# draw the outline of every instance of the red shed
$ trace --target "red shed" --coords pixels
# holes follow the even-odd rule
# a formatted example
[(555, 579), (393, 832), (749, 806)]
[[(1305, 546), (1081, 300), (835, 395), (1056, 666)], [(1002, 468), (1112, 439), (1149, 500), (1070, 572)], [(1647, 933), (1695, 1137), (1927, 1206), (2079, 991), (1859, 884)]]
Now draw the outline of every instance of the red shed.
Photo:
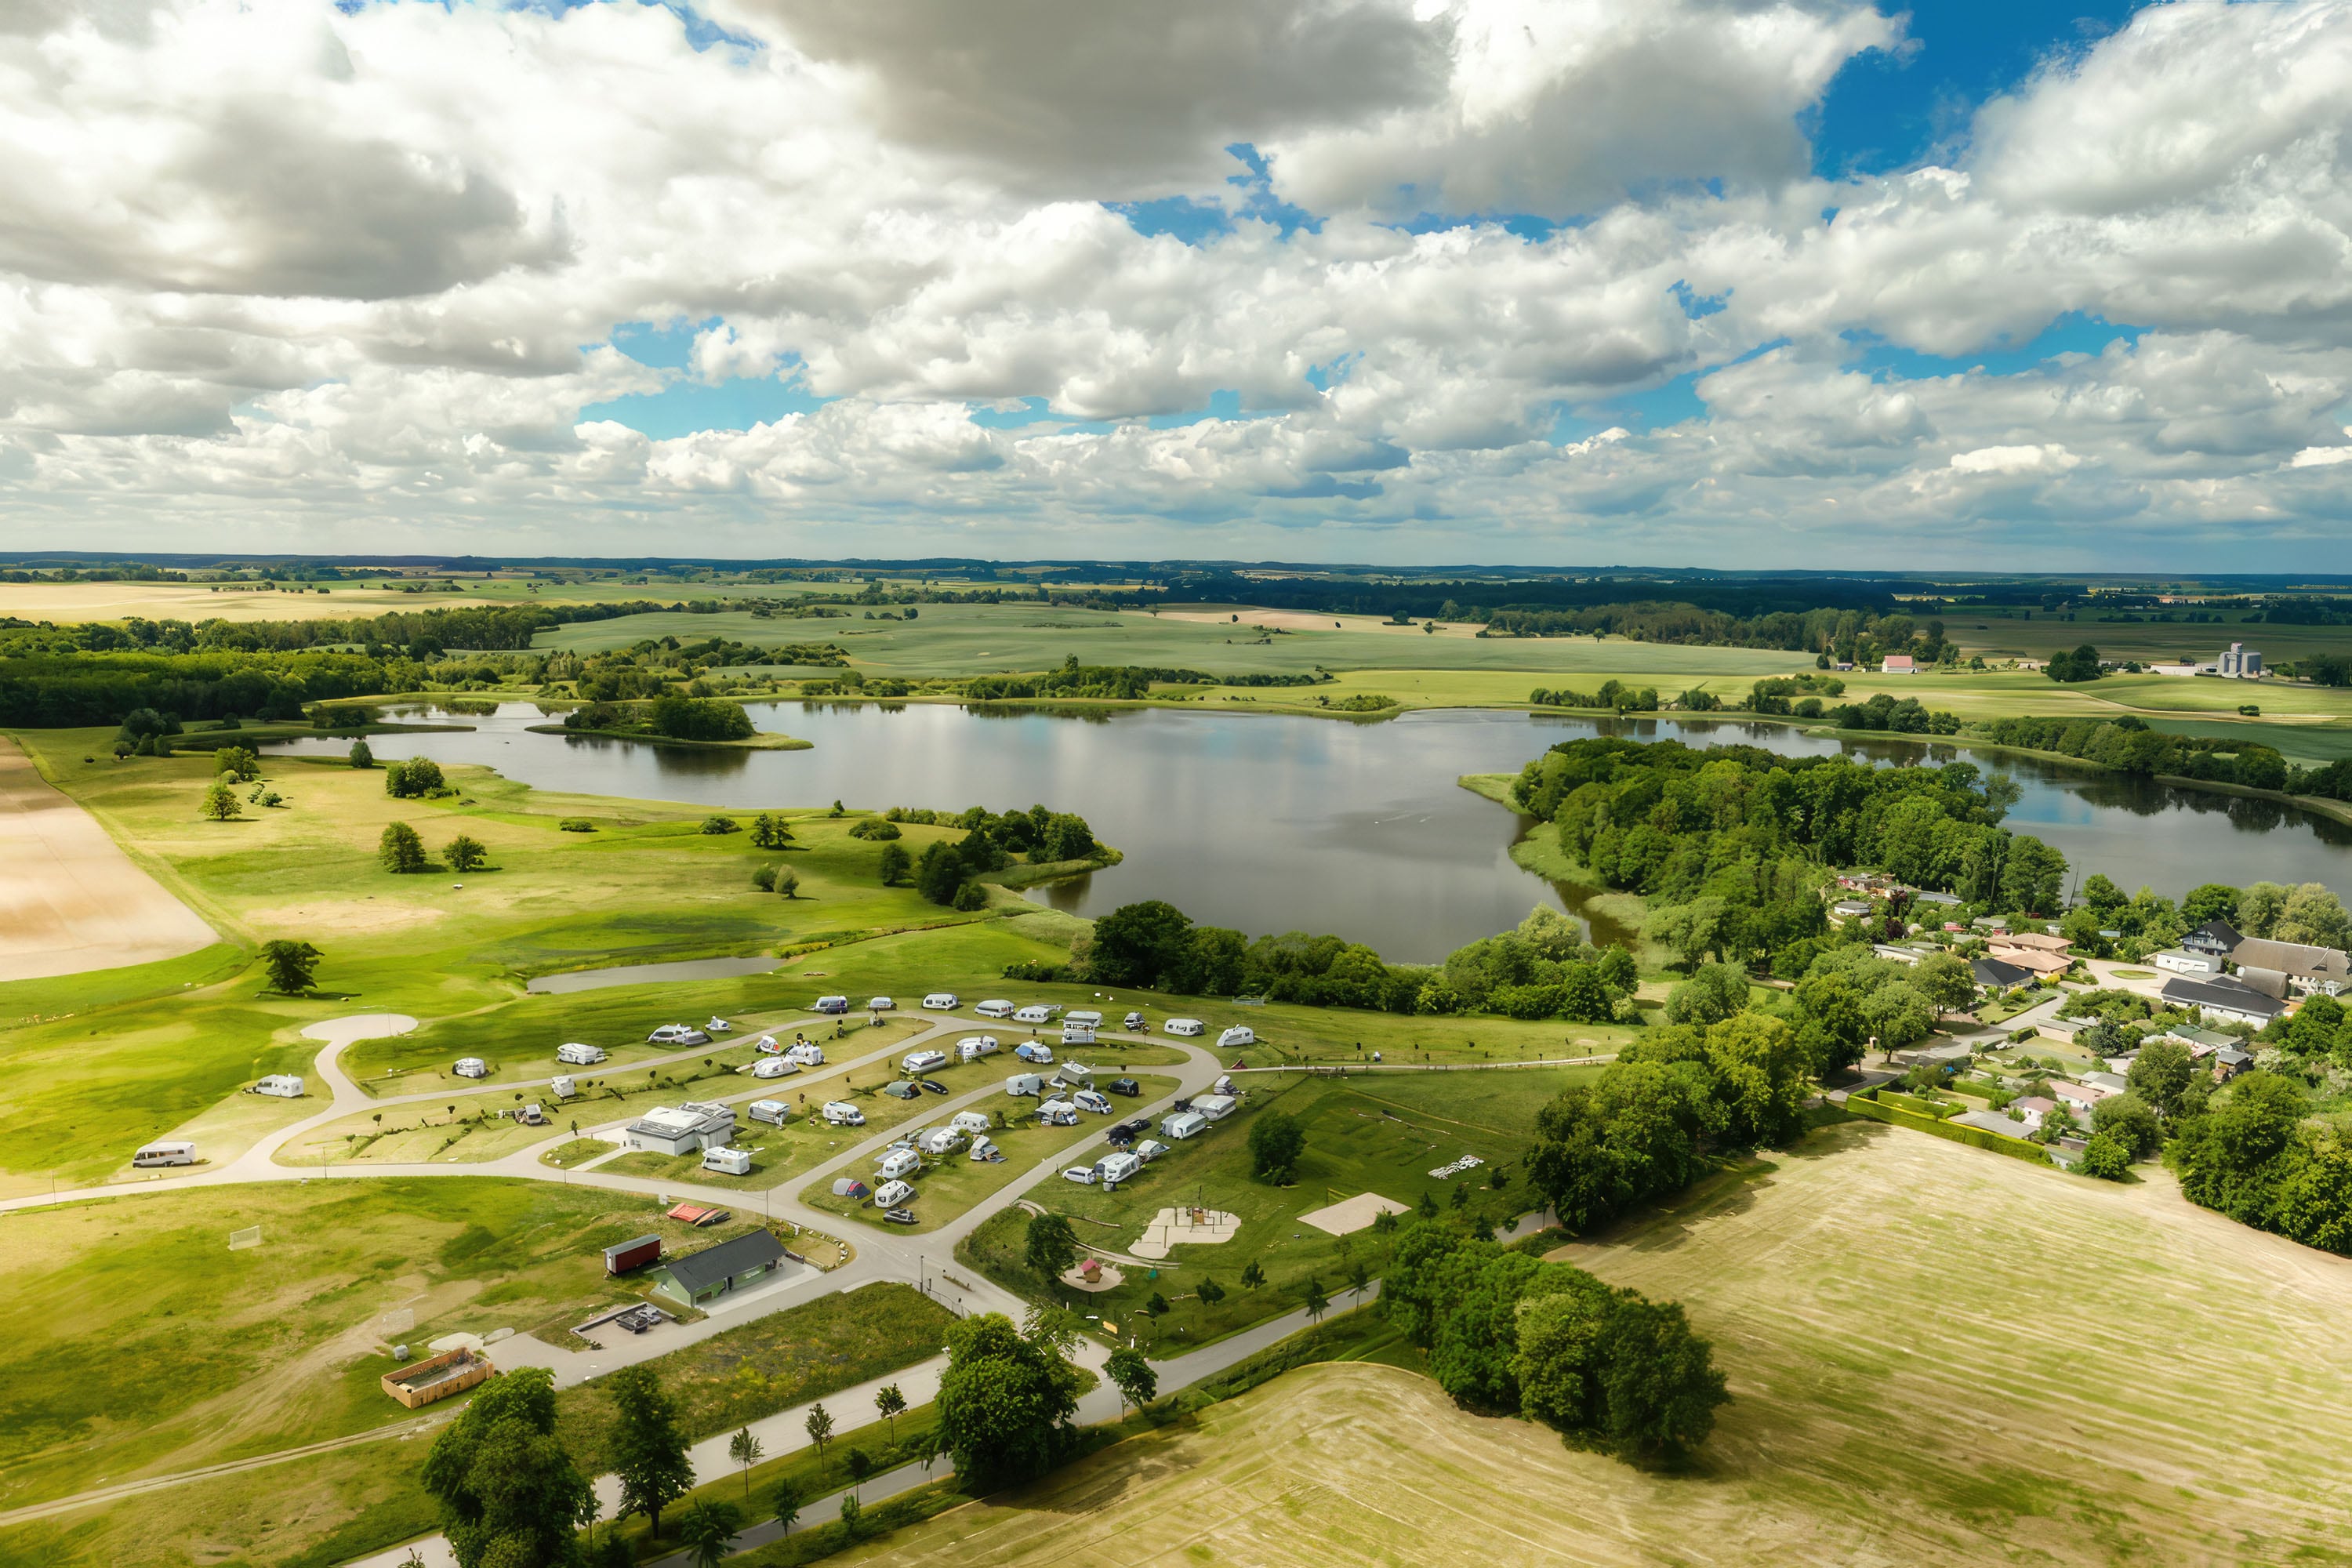
[(604, 1248), (605, 1266), (608, 1276), (620, 1275), (658, 1261), (662, 1252), (662, 1237), (653, 1233)]

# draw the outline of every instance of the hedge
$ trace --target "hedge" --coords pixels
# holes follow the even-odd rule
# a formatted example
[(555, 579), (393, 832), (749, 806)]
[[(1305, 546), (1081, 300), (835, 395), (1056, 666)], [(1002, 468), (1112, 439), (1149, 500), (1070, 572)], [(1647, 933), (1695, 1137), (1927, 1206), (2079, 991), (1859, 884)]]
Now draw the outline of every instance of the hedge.
[(1879, 1102), (1917, 1114), (1940, 1119), (1958, 1113), (1961, 1107), (1925, 1100), (1882, 1086), (1870, 1097)]
[(1855, 1096), (1849, 1098), (1846, 1108), (1850, 1112), (1891, 1125), (1913, 1128), (1942, 1138), (2040, 1164), (2050, 1163), (2043, 1147), (2021, 1139), (2011, 1138), (1968, 1126), (1955, 1126), (1938, 1119), (1923, 1116)]

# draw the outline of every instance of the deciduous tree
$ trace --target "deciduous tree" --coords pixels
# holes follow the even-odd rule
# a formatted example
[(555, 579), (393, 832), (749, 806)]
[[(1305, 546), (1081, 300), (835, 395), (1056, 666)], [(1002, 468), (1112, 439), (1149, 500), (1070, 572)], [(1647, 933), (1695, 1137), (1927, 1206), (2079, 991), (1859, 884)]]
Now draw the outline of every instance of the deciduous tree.
[(653, 1536), (659, 1538), (661, 1510), (692, 1488), (694, 1479), (687, 1436), (678, 1423), (676, 1401), (660, 1387), (656, 1373), (644, 1364), (622, 1368), (606, 1379), (605, 1388), (614, 1411), (607, 1454), (621, 1484), (620, 1515), (645, 1514)]
[(284, 994), (296, 995), (307, 994), (312, 987), (316, 967), (322, 955), (319, 949), (308, 942), (279, 939), (264, 943), (262, 956), (271, 988)]
[(459, 1415), (436, 1440), (425, 1461), (421, 1482), (438, 1503), (442, 1531), (460, 1568), (506, 1568), (509, 1563), (572, 1568), (583, 1561), (576, 1531), (595, 1515), (594, 1491), (557, 1436), (552, 1373), (526, 1366), (478, 1388)]

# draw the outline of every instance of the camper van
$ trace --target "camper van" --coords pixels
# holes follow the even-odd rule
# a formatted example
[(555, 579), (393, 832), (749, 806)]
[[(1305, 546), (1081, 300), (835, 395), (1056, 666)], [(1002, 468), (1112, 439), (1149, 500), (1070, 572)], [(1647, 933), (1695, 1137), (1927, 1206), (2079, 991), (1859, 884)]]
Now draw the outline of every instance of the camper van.
[(1036, 1110), (1040, 1124), (1055, 1126), (1069, 1126), (1077, 1124), (1078, 1117), (1076, 1109), (1069, 1100), (1058, 1099), (1042, 1100)]
[(875, 1191), (874, 1201), (877, 1207), (895, 1208), (910, 1201), (917, 1195), (915, 1187), (902, 1180), (887, 1181)]
[(782, 1053), (784, 1059), (802, 1067), (812, 1067), (823, 1065), (826, 1058), (821, 1047), (813, 1042), (800, 1041)]
[(921, 1167), (921, 1156), (916, 1150), (902, 1148), (888, 1152), (877, 1165), (877, 1175), (886, 1180), (901, 1179), (919, 1171)]
[(1033, 1040), (1024, 1042), (1015, 1047), (1014, 1055), (1024, 1060), (1042, 1065), (1050, 1064), (1054, 1061), (1053, 1049), (1041, 1042)]
[(752, 1076), (760, 1079), (772, 1079), (799, 1072), (798, 1065), (782, 1058), (770, 1057), (760, 1059), (752, 1067)]
[(1078, 1091), (1073, 1098), (1073, 1101), (1078, 1109), (1098, 1115), (1109, 1115), (1112, 1111), (1111, 1103), (1108, 1098), (1097, 1090), (1087, 1089)]
[(930, 1129), (918, 1135), (916, 1142), (917, 1147), (922, 1153), (935, 1158), (943, 1157), (961, 1146), (965, 1140), (965, 1133), (961, 1130), (951, 1125)]
[(574, 1079), (568, 1075), (558, 1075), (551, 1080), (551, 1091), (559, 1100), (567, 1100), (576, 1096), (577, 1090)]
[(1189, 1110), (1171, 1115), (1162, 1121), (1160, 1129), (1163, 1135), (1172, 1140), (1183, 1141), (1205, 1131), (1211, 1124), (1208, 1119), (1198, 1112)]
[(1053, 1014), (1056, 1009), (1047, 1005), (1029, 1005), (1020, 1008), (1012, 1015), (1013, 1021), (1034, 1027), (1043, 1026), (1051, 1021)]
[(1237, 1106), (1237, 1101), (1231, 1096), (1212, 1094), (1197, 1097), (1192, 1103), (1192, 1111), (1213, 1122), (1229, 1117)]
[(1064, 1015), (1065, 1027), (1075, 1025), (1090, 1030), (1098, 1028), (1103, 1021), (1103, 1016), (1098, 1010), (1072, 1010)]
[(1010, 1018), (1014, 1011), (1014, 1005), (1004, 999), (989, 999), (977, 1005), (975, 1011), (980, 1016), (995, 1019)]
[(163, 1141), (144, 1145), (135, 1152), (131, 1162), (133, 1166), (142, 1168), (163, 1166), (191, 1165), (196, 1163), (195, 1143), (185, 1141)]
[(1205, 1033), (1205, 1025), (1198, 1019), (1184, 1017), (1170, 1017), (1163, 1026), (1164, 1032), (1171, 1036), (1189, 1037), (1198, 1037)]
[(1223, 1030), (1218, 1039), (1218, 1048), (1222, 1050), (1254, 1045), (1258, 1042), (1253, 1028), (1247, 1026), (1235, 1026)]
[(964, 1062), (971, 1062), (984, 1055), (996, 1053), (1000, 1047), (998, 1041), (992, 1037), (976, 1036), (965, 1037), (959, 1042), (957, 1049), (959, 1059)]
[(566, 1043), (559, 1046), (556, 1055), (557, 1061), (569, 1065), (593, 1065), (605, 1061), (608, 1054), (601, 1047), (581, 1043)]
[(465, 1079), (478, 1079), (487, 1078), (488, 1069), (485, 1061), (478, 1058), (458, 1058), (452, 1068), (456, 1075)]
[(790, 1108), (787, 1102), (772, 1100), (751, 1101), (748, 1108), (748, 1114), (752, 1121), (782, 1126), (790, 1116)]
[(957, 1112), (950, 1121), (950, 1125), (971, 1133), (983, 1132), (992, 1126), (991, 1119), (984, 1113), (974, 1110), (964, 1110)]
[(1132, 1152), (1114, 1152), (1105, 1156), (1097, 1163), (1097, 1169), (1105, 1182), (1113, 1183), (1129, 1179), (1141, 1171), (1143, 1162)]
[(1143, 1014), (1139, 1011), (1129, 1011), (1123, 1021), (1123, 1027), (1129, 1032), (1146, 1032), (1149, 1026)]
[(860, 1109), (845, 1101), (826, 1101), (821, 1108), (821, 1114), (827, 1124), (835, 1126), (863, 1126), (866, 1121)]
[(814, 1004), (813, 1010), (821, 1014), (841, 1015), (849, 1012), (849, 1001), (846, 995), (827, 995), (819, 997)]
[(940, 1069), (949, 1065), (949, 1058), (944, 1052), (934, 1049), (920, 1049), (909, 1053), (901, 1059), (901, 1071), (910, 1076)]
[(937, 992), (926, 994), (922, 1003), (923, 1009), (932, 1011), (955, 1011), (960, 1005), (960, 999), (955, 993)]
[(1033, 1073), (1020, 1073), (1013, 1076), (1005, 1081), (1005, 1091), (1009, 1096), (1036, 1096), (1042, 1094), (1043, 1081), (1039, 1075)]
[(753, 1166), (750, 1151), (721, 1145), (704, 1149), (701, 1166), (704, 1170), (736, 1175), (749, 1175)]

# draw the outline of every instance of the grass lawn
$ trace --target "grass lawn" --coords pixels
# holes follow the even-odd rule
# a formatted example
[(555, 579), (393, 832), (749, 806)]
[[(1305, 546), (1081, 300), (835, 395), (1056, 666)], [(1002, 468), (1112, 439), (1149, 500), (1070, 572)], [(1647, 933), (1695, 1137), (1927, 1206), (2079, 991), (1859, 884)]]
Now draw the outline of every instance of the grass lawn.
[[(661, 1218), (651, 1198), (540, 1183), (378, 1180), (362, 1183), (250, 1185), (123, 1198), (15, 1215), (0, 1229), (0, 1383), (8, 1392), (0, 1438), (0, 1509), (149, 1473), (167, 1472), (337, 1436), (409, 1417), (376, 1384), (393, 1363), (379, 1348), (395, 1342), (421, 1344), (449, 1331), (567, 1327), (601, 1305), (641, 1294), (605, 1279), (600, 1248), (628, 1237), (658, 1230), (675, 1245), (714, 1239)], [(258, 1224), (262, 1245), (230, 1252), (228, 1231)], [(395, 1310), (412, 1315), (404, 1327), (385, 1322)]]
[[(1532, 1143), (1535, 1112), (1570, 1083), (1587, 1079), (1599, 1069), (1561, 1068), (1295, 1079), (1269, 1092), (1252, 1080), (1249, 1108), (1160, 1158), (1116, 1194), (1067, 1183), (1043, 1184), (1029, 1195), (1070, 1218), (1081, 1242), (1115, 1252), (1126, 1251), (1160, 1207), (1198, 1204), (1236, 1214), (1243, 1223), (1232, 1240), (1212, 1246), (1179, 1246), (1153, 1280), (1136, 1269), (1114, 1289), (1083, 1296), (1052, 1286), (1051, 1293), (1127, 1325), (1147, 1323), (1139, 1308), (1156, 1290), (1176, 1309), (1157, 1324), (1162, 1353), (1222, 1336), (1296, 1307), (1305, 1282), (1317, 1278), (1340, 1301), (1354, 1260), (1379, 1273), (1380, 1238), (1368, 1230), (1342, 1239), (1297, 1223), (1298, 1215), (1368, 1191), (1410, 1205), (1428, 1195), (1447, 1205), (1459, 1187), (1499, 1221), (1532, 1203), (1517, 1164)], [(959, 1248), (959, 1256), (1001, 1283), (1034, 1298), (1050, 1292), (1021, 1259), (1027, 1222), (1024, 1213), (1010, 1209), (982, 1225)], [(1251, 1119), (1276, 1106), (1304, 1121), (1307, 1146), (1293, 1186), (1278, 1189), (1253, 1176), (1246, 1143)], [(1485, 1167), (1448, 1180), (1428, 1174), (1467, 1152), (1482, 1156)], [(1202, 1278), (1213, 1278), (1229, 1294), (1213, 1307), (1192, 1298)], [(1266, 1272), (1265, 1287), (1244, 1292), (1238, 1276), (1253, 1261)], [(1507, 1185), (1496, 1193), (1485, 1184), (1497, 1169), (1507, 1170)]]
[[(1003, 1104), (979, 1107), (989, 1113), (1002, 1110), (1025, 1119), (1022, 1124), (985, 1134), (1006, 1156), (1002, 1162), (976, 1163), (969, 1159), (968, 1147), (932, 1163), (913, 1180), (919, 1194), (908, 1206), (919, 1216), (916, 1226), (887, 1226), (893, 1231), (927, 1232), (952, 1220), (1022, 1175), (1048, 1155), (1095, 1136), (1129, 1113), (1129, 1108), (1151, 1102), (1173, 1093), (1179, 1086), (1175, 1078), (1139, 1073), (1143, 1093), (1133, 1100), (1112, 1095), (1113, 1114), (1105, 1118), (1083, 1113), (1076, 1127), (1042, 1126), (1034, 1121), (1034, 1100), (1007, 1098)], [(799, 1194), (800, 1202), (877, 1227), (885, 1227), (882, 1212), (870, 1203), (834, 1196), (827, 1180), (812, 1184)], [(1090, 1164), (1105, 1151), (1095, 1149), (1083, 1157)], [(850, 1173), (876, 1185), (871, 1172)], [(929, 1124), (945, 1124), (945, 1116)]]
[(1825, 1131), (1746, 1179), (1714, 1182), (1679, 1205), (1569, 1255), (1611, 1282), (1679, 1300), (1715, 1349), (1735, 1397), (1694, 1466), (1650, 1473), (1566, 1447), (1542, 1426), (1463, 1413), (1422, 1375), (1362, 1363), (1310, 1366), (1023, 1488), (896, 1533), (845, 1558), (908, 1568), (1006, 1568), (1129, 1559), (1144, 1541), (1159, 1561), (1299, 1568), (1340, 1564), (1917, 1564), (2352, 1562), (2352, 1523), (2339, 1464), (2352, 1432), (2352, 1266), (2184, 1205), (2162, 1173), (2136, 1186), (2096, 1184), (1920, 1135), (1856, 1123)]

